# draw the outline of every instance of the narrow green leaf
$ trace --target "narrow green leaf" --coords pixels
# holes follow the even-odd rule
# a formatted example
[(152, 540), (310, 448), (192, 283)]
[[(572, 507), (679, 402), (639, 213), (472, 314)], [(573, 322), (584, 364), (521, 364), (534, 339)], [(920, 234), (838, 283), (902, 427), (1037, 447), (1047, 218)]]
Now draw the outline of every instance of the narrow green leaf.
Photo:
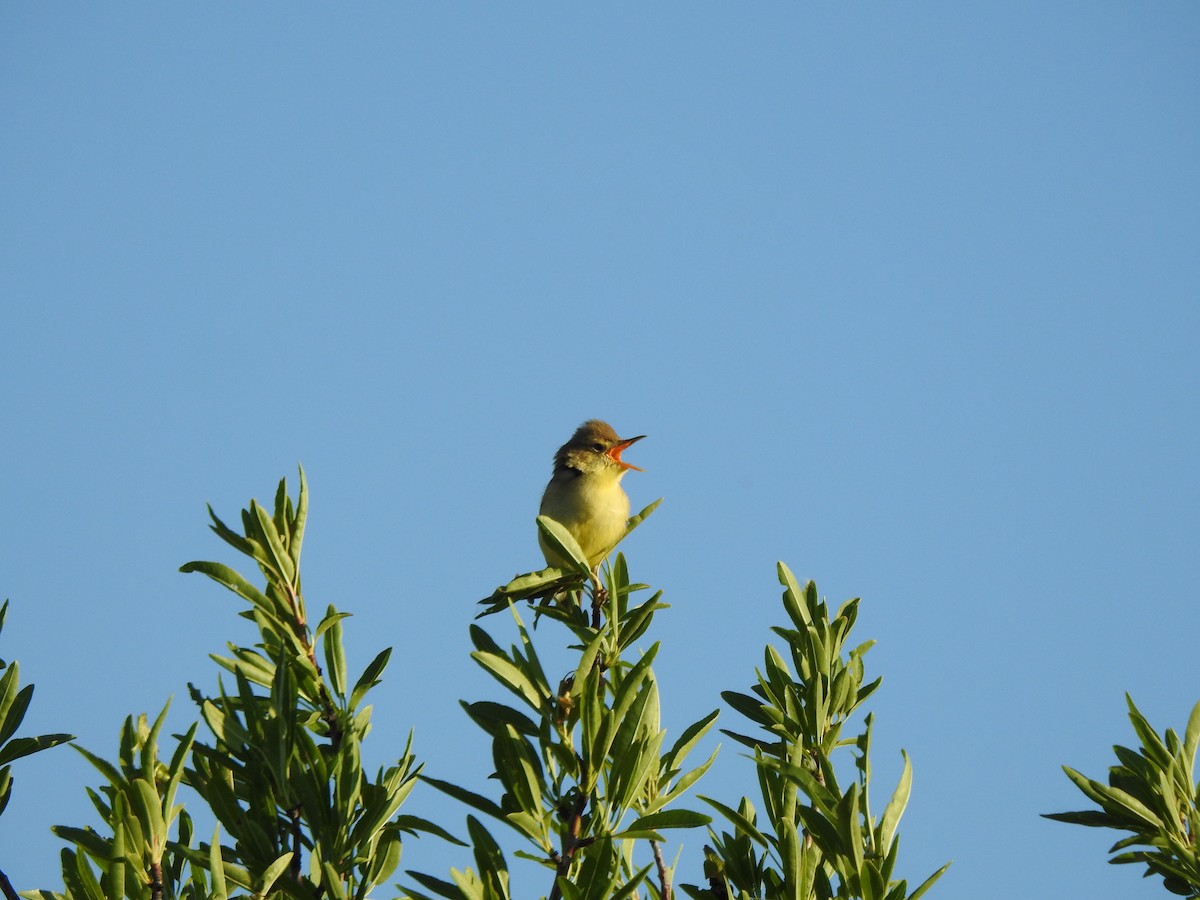
[(505, 657), (479, 651), (471, 652), (472, 658), (495, 677), (499, 682), (515, 694), (524, 699), (534, 710), (540, 710), (545, 699), (538, 691), (533, 683), (522, 670)]
[(505, 813), (498, 805), (488, 798), (460, 787), (452, 783), (422, 775), (420, 779), (424, 782), (472, 807), (492, 817), (504, 821)]
[(1197, 750), (1200, 745), (1200, 701), (1192, 709), (1185, 731), (1183, 746), (1183, 759), (1187, 767), (1187, 781), (1195, 782), (1193, 772)]
[(626, 537), (651, 515), (663, 501), (663, 498), (658, 498), (635, 515), (629, 518), (626, 525), (626, 529), (621, 539), (622, 541)]
[(734, 824), (739, 831), (764, 848), (770, 846), (769, 842), (750, 819), (733, 809), (720, 802), (701, 795), (697, 795), (699, 799), (713, 807)]
[(704, 827), (712, 822), (712, 818), (702, 813), (684, 809), (671, 809), (640, 817), (629, 826), (629, 830), (653, 830), (679, 828), (693, 828)]
[(124, 795), (118, 792), (113, 798), (114, 832), (112, 843), (112, 855), (102, 879), (105, 896), (118, 900), (125, 896), (125, 860), (126, 854), (124, 821), (128, 813)]
[(928, 878), (909, 896), (908, 900), (919, 900), (926, 892), (945, 872), (952, 864), (948, 862), (936, 871)]
[(305, 528), (309, 501), (307, 480), (302, 466), (298, 465), (299, 475), (299, 484), (296, 508), (291, 523), (291, 537), (289, 543), (289, 552), (295, 571), (299, 570), (301, 551)]
[(287, 868), (293, 857), (293, 852), (288, 852), (283, 854), (263, 870), (256, 880), (254, 887), (255, 894), (264, 897), (270, 892), (271, 888), (279, 877)]
[(539, 515), (536, 520), (540, 538), (553, 556), (568, 564), (567, 568), (584, 577), (590, 576), (591, 568), (576, 539), (562, 524), (547, 516)]
[(665, 758), (669, 767), (674, 768), (680, 766), (690, 752), (708, 731), (719, 715), (719, 710), (715, 710), (709, 714), (686, 728), (667, 754)]
[(352, 614), (347, 612), (340, 612), (330, 605), (325, 616), (318, 625), (316, 629), (313, 633), (313, 639), (318, 638), (336, 624), (343, 620), (352, 616)]
[(792, 572), (781, 560), (777, 565), (778, 580), (785, 588), (783, 599), (785, 609), (797, 628), (803, 629), (813, 624), (812, 617), (805, 602), (805, 598)]
[(329, 624), (322, 642), (328, 673), (334, 694), (340, 698), (345, 698), (348, 677), (340, 616), (331, 605), (325, 619)]
[(142, 825), (145, 840), (156, 850), (152, 858), (156, 862), (160, 861), (162, 852), (165, 848), (167, 839), (167, 827), (162, 813), (161, 802), (155, 786), (144, 778), (138, 777), (132, 783), (133, 790), (131, 800), (135, 807), (135, 812)]
[(227, 900), (228, 892), (223, 863), (220, 850), (220, 830), (218, 826), (214, 831), (209, 854), (209, 868), (212, 880), (212, 887), (213, 891), (212, 900)]
[(34, 691), (34, 685), (29, 685), (22, 689), (18, 689), (19, 679), (19, 663), (13, 660), (0, 678), (0, 746), (9, 739), (15, 732), (22, 722)]
[(901, 776), (894, 792), (883, 813), (880, 824), (880, 847), (875, 849), (885, 856), (890, 848), (899, 821), (907, 805), (911, 793), (912, 771), (911, 762), (906, 752), (901, 750), (904, 762)]
[(85, 829), (76, 827), (54, 825), (50, 829), (53, 834), (63, 840), (71, 842), (96, 859), (108, 859), (111, 853), (111, 849), (108, 840), (90, 828)]
[(367, 693), (380, 683), (382, 674), (389, 662), (392, 649), (389, 647), (380, 652), (367, 666), (357, 681), (352, 691), (349, 703), (350, 709), (355, 709)]
[(25, 737), (12, 740), (0, 748), (0, 766), (6, 765), (15, 760), (76, 739), (74, 735), (66, 734), (50, 734), (33, 737)]
[(159, 736), (171, 704), (169, 698), (151, 727), (149, 733), (143, 743), (139, 756), (139, 763), (142, 774), (151, 780), (156, 777), (155, 766), (158, 759), (158, 748)]
[(273, 520), (266, 510), (255, 501), (251, 499), (250, 508), (250, 513), (256, 520), (275, 571), (279, 574), (285, 583), (294, 586), (296, 570), (290, 556), (284, 547), (280, 534), (276, 528)]
[(195, 572), (204, 574), (260, 609), (269, 616), (276, 615), (276, 606), (271, 601), (237, 572), (231, 568), (215, 562), (193, 561), (182, 565), (179, 571), (185, 573)]

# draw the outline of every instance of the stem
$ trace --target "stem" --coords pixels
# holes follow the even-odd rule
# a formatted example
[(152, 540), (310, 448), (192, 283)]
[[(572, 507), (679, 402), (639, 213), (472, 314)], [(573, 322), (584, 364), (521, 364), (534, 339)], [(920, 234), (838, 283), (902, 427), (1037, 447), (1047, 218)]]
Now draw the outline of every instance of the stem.
[(150, 866), (150, 871), (151, 881), (150, 885), (151, 895), (151, 900), (162, 900), (163, 894), (163, 883), (161, 862), (153, 862)]
[(301, 877), (301, 850), (302, 842), (301, 819), (301, 808), (297, 806), (289, 810), (288, 814), (292, 824), (292, 831), (293, 855), (289, 865), (293, 878), (299, 881)]
[(659, 880), (661, 900), (672, 900), (673, 893), (670, 879), (670, 875), (665, 864), (662, 853), (661, 846), (658, 841), (650, 840)]
[(601, 615), (603, 606), (608, 601), (608, 590), (597, 581), (594, 584), (592, 594), (591, 617), (591, 628), (599, 630), (602, 623)]
[(315, 647), (308, 629), (303, 609), (303, 600), (299, 593), (289, 584), (285, 584), (287, 600), (294, 616), (295, 633), (305, 647), (309, 661), (318, 676), (318, 700), (322, 708), (321, 718), (326, 724), (331, 747), (336, 752), (340, 745), (343, 733), (339, 723), (337, 709), (323, 680), (323, 671), (316, 658)]
[(3, 871), (0, 871), (0, 891), (7, 900), (22, 900)]
[(582, 823), (582, 816), (587, 804), (587, 797), (580, 793), (573, 803), (568, 815), (568, 830), (563, 839), (563, 853), (557, 857), (554, 882), (547, 900), (562, 900), (562, 894), (558, 882), (560, 877), (564, 876), (569, 872), (576, 849), (586, 843), (579, 840), (579, 835)]

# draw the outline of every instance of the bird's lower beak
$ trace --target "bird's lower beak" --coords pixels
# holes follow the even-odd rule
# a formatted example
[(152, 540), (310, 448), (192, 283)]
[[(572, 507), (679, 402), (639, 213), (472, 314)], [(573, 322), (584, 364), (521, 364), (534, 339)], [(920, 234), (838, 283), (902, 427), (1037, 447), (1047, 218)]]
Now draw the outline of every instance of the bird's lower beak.
[(640, 435), (635, 437), (622, 440), (607, 451), (607, 455), (616, 463), (624, 469), (628, 470), (645, 471), (639, 467), (630, 463), (626, 462), (621, 459), (621, 453), (632, 444), (646, 437), (645, 435)]

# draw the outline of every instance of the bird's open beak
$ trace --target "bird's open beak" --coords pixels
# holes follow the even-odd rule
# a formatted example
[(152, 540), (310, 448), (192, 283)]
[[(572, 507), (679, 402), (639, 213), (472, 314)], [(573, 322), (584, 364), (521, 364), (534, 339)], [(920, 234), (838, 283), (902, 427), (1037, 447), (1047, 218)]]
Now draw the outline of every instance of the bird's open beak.
[(631, 438), (622, 440), (606, 451), (607, 455), (616, 463), (624, 469), (630, 469), (638, 471), (645, 471), (639, 467), (630, 463), (626, 462), (621, 459), (621, 453), (632, 444), (646, 437), (645, 434)]

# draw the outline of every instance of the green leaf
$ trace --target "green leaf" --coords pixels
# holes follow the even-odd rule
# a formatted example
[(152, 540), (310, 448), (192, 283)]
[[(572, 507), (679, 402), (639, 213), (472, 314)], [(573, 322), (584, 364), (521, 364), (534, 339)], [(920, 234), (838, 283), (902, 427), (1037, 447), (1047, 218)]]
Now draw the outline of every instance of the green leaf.
[(75, 736), (68, 734), (50, 734), (33, 737), (27, 737), (14, 739), (0, 748), (0, 766), (5, 765), (15, 760), (52, 747), (74, 740)]
[(308, 509), (308, 489), (306, 477), (302, 466), (298, 465), (299, 475), (299, 484), (296, 508), (292, 519), (291, 536), (289, 543), (289, 552), (294, 567), (298, 572)]
[(813, 620), (805, 601), (805, 596), (802, 592), (792, 572), (781, 560), (777, 565), (777, 574), (780, 584), (784, 586), (783, 602), (785, 609), (797, 628), (803, 629), (812, 625)]
[(194, 561), (182, 565), (179, 571), (185, 573), (195, 572), (204, 574), (249, 602), (269, 616), (274, 617), (277, 611), (275, 604), (237, 572), (231, 568), (215, 562)]
[(515, 694), (524, 699), (534, 710), (540, 710), (545, 699), (537, 689), (533, 681), (516, 665), (505, 657), (480, 651), (473, 651), (470, 656), (478, 663), (487, 670), (503, 685)]
[(71, 842), (95, 858), (100, 859), (108, 859), (112, 851), (108, 840), (90, 828), (85, 829), (76, 827), (54, 825), (50, 829), (53, 834), (65, 841)]
[(265, 897), (270, 891), (275, 882), (286, 869), (293, 857), (293, 852), (289, 852), (283, 854), (263, 870), (255, 880), (254, 890), (256, 895)]
[(1121, 828), (1122, 823), (1102, 811), (1092, 810), (1090, 811), (1080, 811), (1057, 813), (1041, 814), (1041, 817), (1057, 821), (1091, 827), (1100, 827)]
[(145, 841), (152, 845), (156, 852), (153, 857), (153, 861), (159, 861), (167, 840), (167, 826), (163, 816), (160, 799), (154, 785), (145, 779), (138, 777), (132, 783), (131, 801), (135, 806), (135, 812), (142, 825)]
[(628, 519), (625, 532), (621, 539), (622, 541), (626, 537), (653, 513), (662, 502), (663, 498), (659, 498), (644, 508), (637, 514)]
[(769, 842), (750, 819), (733, 809), (720, 802), (698, 794), (699, 799), (715, 808), (731, 822), (732, 822), (739, 831), (764, 848), (770, 846)]
[(536, 520), (540, 537), (552, 555), (568, 564), (567, 568), (584, 577), (590, 576), (591, 568), (577, 541), (564, 525), (547, 516), (539, 515)]
[(322, 635), (337, 623), (353, 615), (347, 612), (340, 612), (330, 605), (325, 616), (319, 624), (313, 635), (314, 640)]
[[(406, 874), (428, 889), (434, 892), (437, 896), (454, 900), (462, 900), (466, 895), (456, 884), (415, 871), (407, 870)], [(429, 900), (428, 896), (416, 892), (406, 887), (406, 894), (417, 900)]]
[(656, 831), (660, 829), (704, 827), (712, 822), (712, 817), (701, 813), (684, 809), (672, 809), (640, 817), (629, 826), (628, 831)]
[(479, 867), (481, 876), (487, 881), (499, 875), (503, 881), (507, 881), (507, 865), (503, 854), (498, 844), (485, 827), (473, 816), (467, 816), (467, 823), (468, 833), (473, 845), (475, 862)]
[(119, 789), (125, 785), (125, 779), (121, 772), (109, 762), (78, 745), (71, 745), (97, 768), (113, 786)]
[(250, 500), (250, 514), (256, 520), (261, 534), (264, 539), (273, 567), (285, 583), (294, 586), (296, 568), (284, 546), (280, 535), (271, 516), (254, 500)]
[(926, 892), (945, 872), (952, 864), (948, 862), (936, 871), (928, 878), (909, 896), (908, 900), (919, 900)]
[(689, 726), (684, 731), (666, 755), (667, 765), (672, 768), (680, 766), (690, 752), (709, 729), (719, 716), (719, 710), (715, 710), (708, 715)]
[(771, 727), (776, 722), (762, 709), (765, 705), (761, 699), (747, 694), (733, 691), (723, 691), (720, 696), (730, 707), (755, 723), (767, 728)]
[(23, 720), (34, 691), (34, 685), (29, 685), (22, 689), (18, 689), (19, 677), (19, 663), (14, 660), (0, 677), (0, 746), (15, 733)]
[(479, 701), (471, 703), (460, 701), (461, 705), (472, 720), (491, 736), (495, 736), (496, 732), (506, 725), (510, 725), (522, 734), (533, 737), (539, 733), (539, 728), (529, 717), (510, 707), (490, 701)]
[(492, 817), (504, 821), (505, 814), (501, 807), (488, 798), (470, 791), (452, 783), (422, 775), (420, 777), (422, 781), (474, 808)]
[(364, 670), (354, 686), (349, 703), (351, 709), (356, 708), (368, 691), (380, 683), (380, 678), (390, 659), (392, 648), (389, 647), (380, 652)]
[(1200, 701), (1192, 709), (1185, 731), (1183, 746), (1183, 758), (1188, 768), (1188, 779), (1193, 781), (1195, 777), (1191, 774), (1194, 764), (1198, 746), (1200, 742)]
[(156, 774), (155, 767), (157, 760), (159, 736), (171, 703), (169, 699), (154, 722), (141, 747), (139, 762), (142, 774), (149, 779), (154, 779)]
[(910, 759), (905, 751), (901, 750), (904, 762), (901, 776), (894, 792), (883, 813), (880, 824), (880, 830), (881, 846), (876, 850), (884, 855), (888, 853), (899, 821), (907, 805), (911, 791), (912, 771)]
[(503, 731), (498, 732), (493, 742), (493, 753), (497, 776), (513, 795), (520, 809), (532, 814), (540, 812), (543, 789), (543, 772), (537, 756), (525, 738), (511, 726), (505, 726)]
[(347, 678), (347, 669), (340, 616), (331, 604), (322, 626), (327, 624), (327, 630), (322, 643), (332, 690), (337, 697), (344, 698), (346, 694)]
[(482, 605), (489, 605), (488, 609), (479, 614), (477, 618), (506, 609), (512, 600), (535, 599), (552, 595), (561, 590), (579, 589), (584, 583), (587, 577), (570, 570), (554, 567), (549, 567), (535, 572), (518, 575), (505, 585), (496, 589), (492, 595), (478, 602)]
[(209, 853), (209, 868), (212, 878), (213, 900), (227, 900), (228, 892), (223, 862), (220, 851), (220, 830), (218, 826), (214, 831)]
[(124, 795), (118, 792), (113, 798), (114, 832), (112, 843), (111, 857), (102, 880), (105, 896), (118, 900), (125, 896), (125, 830), (123, 824), (128, 812)]

